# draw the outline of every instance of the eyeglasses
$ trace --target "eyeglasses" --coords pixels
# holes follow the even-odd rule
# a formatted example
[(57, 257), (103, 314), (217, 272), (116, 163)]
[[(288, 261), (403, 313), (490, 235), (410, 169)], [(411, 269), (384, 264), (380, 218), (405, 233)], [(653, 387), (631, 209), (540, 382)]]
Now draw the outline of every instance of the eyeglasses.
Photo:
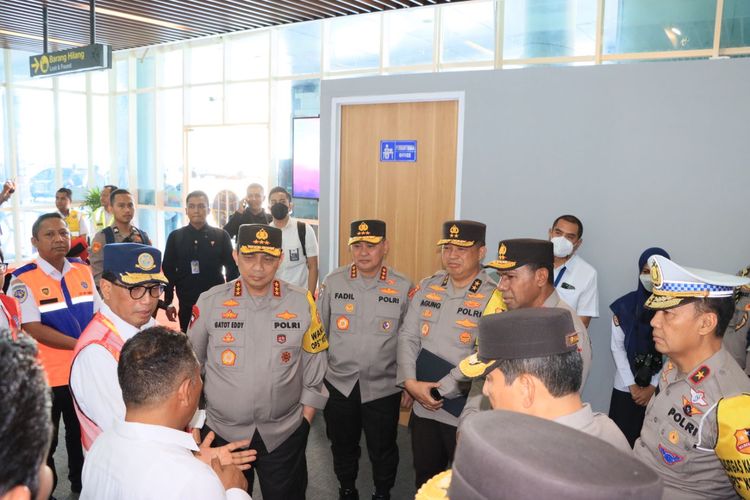
[(148, 291), (150, 297), (155, 298), (159, 298), (164, 291), (165, 287), (164, 285), (154, 285), (149, 287), (143, 286), (128, 287), (119, 284), (113, 281), (112, 284), (118, 287), (128, 290), (130, 295), (131, 299), (135, 300), (139, 300), (145, 296)]
[(7, 271), (8, 267), (8, 263), (0, 263), (0, 273), (3, 273)]

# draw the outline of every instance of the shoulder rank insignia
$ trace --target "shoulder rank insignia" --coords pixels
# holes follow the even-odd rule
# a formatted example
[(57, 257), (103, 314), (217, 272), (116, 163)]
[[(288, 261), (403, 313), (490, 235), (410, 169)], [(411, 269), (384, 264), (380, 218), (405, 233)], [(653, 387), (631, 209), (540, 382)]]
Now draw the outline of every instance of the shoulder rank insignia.
[(273, 280), (273, 296), (277, 298), (282, 296), (281, 295), (281, 286), (279, 281), (277, 280)]
[(386, 266), (382, 266), (381, 269), (380, 274), (380, 278), (378, 278), (382, 281), (387, 281), (388, 271)]
[(710, 375), (710, 367), (704, 365), (699, 368), (689, 377), (691, 381), (695, 384), (700, 384), (706, 378)]
[(240, 279), (237, 279), (234, 286), (234, 296), (237, 297), (242, 296), (242, 284)]
[(739, 322), (735, 325), (734, 331), (737, 331), (744, 327), (747, 323), (748, 319), (748, 314), (747, 310), (745, 311), (744, 311), (741, 317)]
[(450, 277), (446, 273), (446, 275), (443, 280), (441, 284), (442, 287), (446, 287), (448, 283)]
[(357, 268), (355, 264), (352, 264), (352, 265), (350, 269), (350, 279), (356, 279), (358, 274)]
[(472, 293), (476, 293), (481, 286), (483, 282), (481, 279), (475, 279), (470, 288), (469, 287), (469, 292)]

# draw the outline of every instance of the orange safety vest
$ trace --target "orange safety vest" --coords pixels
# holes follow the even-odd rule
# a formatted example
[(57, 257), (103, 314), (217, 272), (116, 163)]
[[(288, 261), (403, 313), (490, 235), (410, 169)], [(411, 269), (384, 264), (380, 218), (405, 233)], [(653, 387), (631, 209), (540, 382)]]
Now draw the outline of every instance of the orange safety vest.
[[(14, 271), (13, 275), (24, 284), (33, 295), (40, 313), (41, 323), (75, 339), (79, 337), (93, 317), (94, 284), (89, 266), (80, 262), (70, 261), (71, 267), (60, 282), (49, 276), (34, 263), (28, 264)], [(50, 387), (55, 387), (68, 385), (73, 351), (51, 347), (39, 342), (38, 347), (38, 358), (46, 373)], [(27, 300), (27, 297), (15, 297), (19, 300)]]
[[(100, 313), (97, 313), (79, 338), (73, 351), (73, 360), (71, 364), (71, 368), (81, 350), (91, 344), (97, 344), (102, 346), (107, 349), (114, 358), (119, 363), (120, 353), (124, 344), (123, 340), (117, 332), (113, 323)], [(87, 452), (101, 432), (101, 428), (82, 411), (75, 397), (75, 394), (71, 391), (73, 397), (75, 410), (79, 420), (81, 429), (81, 440), (84, 448)]]

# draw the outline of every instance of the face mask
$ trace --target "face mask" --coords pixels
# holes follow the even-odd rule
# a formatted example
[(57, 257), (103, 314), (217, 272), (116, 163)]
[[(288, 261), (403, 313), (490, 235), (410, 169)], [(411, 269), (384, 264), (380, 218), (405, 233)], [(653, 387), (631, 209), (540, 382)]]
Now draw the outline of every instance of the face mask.
[(640, 274), (639, 277), (640, 281), (643, 286), (648, 292), (652, 292), (653, 286), (652, 277), (651, 279), (650, 273), (646, 273), (644, 274)]
[(277, 220), (282, 220), (288, 215), (289, 211), (289, 207), (284, 204), (280, 203), (275, 203), (277, 204), (272, 205), (270, 209), (273, 217)]
[(569, 240), (561, 236), (552, 238), (550, 241), (553, 243), (553, 253), (555, 257), (562, 258), (569, 256), (573, 251), (574, 245)]

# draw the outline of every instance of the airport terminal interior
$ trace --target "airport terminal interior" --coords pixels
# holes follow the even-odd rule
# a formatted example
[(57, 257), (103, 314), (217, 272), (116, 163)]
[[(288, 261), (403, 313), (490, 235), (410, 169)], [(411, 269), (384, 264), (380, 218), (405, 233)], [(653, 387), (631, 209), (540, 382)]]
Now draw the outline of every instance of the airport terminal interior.
[[(615, 368), (610, 349), (612, 301), (633, 289), (635, 265), (643, 248), (663, 245), (679, 263), (733, 274), (748, 264), (746, 228), (748, 79), (750, 75), (750, 2), (739, 0), (1, 0), (0, 5), (0, 183), (12, 179), (16, 191), (0, 208), (0, 241), (5, 262), (14, 270), (36, 257), (31, 227), (40, 215), (55, 211), (55, 194), (61, 186), (71, 189), (73, 207), (88, 215), (100, 206), (99, 191), (106, 184), (128, 189), (135, 199), (135, 223), (162, 252), (171, 233), (187, 224), (185, 195), (199, 189), (208, 195), (210, 225), (222, 227), (241, 204), (249, 184), (284, 187), (293, 197), (293, 216), (312, 225), (319, 240), (319, 284), (333, 270), (348, 263), (347, 240), (350, 220), (384, 218), (404, 240), (391, 242), (390, 254), (414, 283), (439, 269), (435, 244), (445, 219), (472, 219), (487, 223), (487, 259), (494, 260), (499, 239), (522, 237), (547, 239), (556, 215), (575, 212), (587, 227), (580, 253), (599, 271), (598, 315), (589, 326), (595, 361), (582, 397), (597, 411), (608, 412)], [(380, 119), (343, 112), (344, 107), (455, 101), (456, 109), (431, 111), (423, 140), (405, 141), (415, 152), (397, 167), (389, 164), (389, 144), (416, 137), (398, 128), (410, 120), (399, 114)], [(340, 493), (321, 411), (312, 426), (307, 448), (308, 499), (336, 499)], [(400, 461), (392, 499), (413, 498), (416, 492), (409, 427), (398, 425)], [(54, 498), (79, 498), (67, 482), (62, 425), (57, 455), (59, 481)], [(370, 498), (372, 477), (364, 436), (357, 484), (361, 498)], [(366, 173), (390, 169), (408, 170), (410, 176), (391, 181)], [(369, 130), (381, 140), (365, 153), (357, 141)], [(548, 181), (536, 200), (522, 188)], [(71, 55), (99, 50), (90, 66)], [(422, 182), (437, 189), (434, 199), (416, 186)], [(449, 174), (423, 174), (435, 164)], [(421, 237), (422, 253), (407, 254), (417, 242)], [(444, 152), (441, 132), (454, 141)], [(256, 481), (252, 498), (263, 498)], [(701, 210), (705, 202), (718, 211)]]

